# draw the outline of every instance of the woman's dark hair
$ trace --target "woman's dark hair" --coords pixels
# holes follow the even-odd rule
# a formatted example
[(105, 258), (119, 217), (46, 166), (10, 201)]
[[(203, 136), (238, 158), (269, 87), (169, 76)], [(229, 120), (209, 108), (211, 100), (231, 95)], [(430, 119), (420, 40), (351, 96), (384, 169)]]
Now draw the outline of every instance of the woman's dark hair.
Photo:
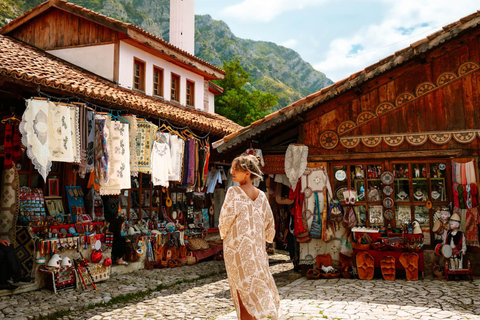
[(110, 225), (110, 231), (114, 233), (121, 233), (122, 229), (122, 226), (125, 221), (125, 220), (122, 216), (118, 216), (118, 217), (114, 219)]

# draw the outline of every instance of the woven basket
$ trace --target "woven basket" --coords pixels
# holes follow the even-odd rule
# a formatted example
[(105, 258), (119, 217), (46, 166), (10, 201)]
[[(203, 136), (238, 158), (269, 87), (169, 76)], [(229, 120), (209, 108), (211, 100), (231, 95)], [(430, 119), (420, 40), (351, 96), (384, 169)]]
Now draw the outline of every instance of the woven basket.
[(321, 273), (321, 275), (323, 278), (330, 279), (338, 278), (341, 274), (342, 273), (339, 272), (335, 273)]
[(309, 269), (306, 275), (307, 279), (319, 279), (321, 275), (321, 272), (319, 270), (315, 269)]

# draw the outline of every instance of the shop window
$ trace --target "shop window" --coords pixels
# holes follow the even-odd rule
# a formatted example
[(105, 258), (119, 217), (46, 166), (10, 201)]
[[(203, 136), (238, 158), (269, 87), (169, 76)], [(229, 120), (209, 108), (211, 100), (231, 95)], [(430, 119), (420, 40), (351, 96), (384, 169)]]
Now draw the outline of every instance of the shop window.
[(180, 76), (172, 73), (171, 78), (171, 100), (174, 101), (179, 102), (180, 86)]
[(153, 74), (153, 95), (163, 97), (163, 92), (164, 74), (163, 69), (156, 67), (154, 67)]
[(357, 215), (358, 226), (379, 226), (384, 225), (382, 203), (382, 190), (381, 175), (383, 171), (383, 165), (380, 163), (371, 163), (369, 164), (339, 165), (333, 166), (333, 184), (334, 196), (340, 201), (342, 205), (346, 205), (343, 192), (350, 189), (356, 191), (356, 200), (354, 208)]
[(134, 66), (133, 85), (133, 89), (141, 91), (145, 91), (145, 62), (140, 60), (136, 58), (134, 58)]
[(161, 211), (162, 187), (154, 187), (151, 182), (151, 175), (139, 173), (138, 177), (131, 177), (131, 189), (125, 191), (123, 197), (126, 198), (122, 202), (122, 210), (128, 220), (135, 220), (148, 218), (150, 219), (158, 217)]
[(195, 89), (195, 85), (193, 81), (191, 81), (187, 80), (186, 85), (186, 104), (189, 106), (194, 106), (195, 100), (194, 101)]

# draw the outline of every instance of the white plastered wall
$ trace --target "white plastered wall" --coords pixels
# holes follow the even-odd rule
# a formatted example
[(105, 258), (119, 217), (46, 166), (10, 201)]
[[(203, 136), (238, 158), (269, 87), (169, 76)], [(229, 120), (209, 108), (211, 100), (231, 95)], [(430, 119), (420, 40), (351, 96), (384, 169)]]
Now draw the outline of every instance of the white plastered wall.
[(164, 70), (164, 86), (163, 91), (165, 100), (170, 101), (171, 74), (174, 73), (180, 76), (180, 104), (186, 105), (186, 83), (187, 79), (195, 83), (195, 108), (203, 110), (204, 93), (203, 88), (204, 78), (201, 76), (144, 51), (120, 40), (119, 71), (119, 84), (124, 87), (129, 88), (133, 88), (133, 69), (134, 57), (145, 62), (145, 92), (148, 96), (153, 94), (153, 67), (155, 66)]
[(114, 69), (114, 44), (106, 44), (100, 45), (60, 49), (46, 51), (49, 53), (92, 72), (109, 80), (113, 81)]

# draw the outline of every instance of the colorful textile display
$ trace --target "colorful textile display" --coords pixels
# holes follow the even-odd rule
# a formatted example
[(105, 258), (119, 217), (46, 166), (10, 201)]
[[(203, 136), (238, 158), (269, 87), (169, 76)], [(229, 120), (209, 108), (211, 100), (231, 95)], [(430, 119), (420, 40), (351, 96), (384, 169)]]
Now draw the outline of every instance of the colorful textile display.
[(169, 181), (181, 182), (182, 179), (183, 161), (185, 145), (185, 141), (180, 137), (175, 135), (170, 135), (170, 141), (171, 163), (172, 171), (169, 177)]
[(143, 119), (137, 119), (137, 149), (138, 171), (142, 173), (151, 173), (151, 162), (150, 164), (151, 157), (151, 153), (154, 139), (156, 135), (158, 128), (157, 126)]
[(0, 239), (6, 239), (12, 242), (15, 240), (15, 225), (18, 217), (19, 209), (19, 178), (18, 173), (15, 167), (3, 171), (1, 188), (0, 211)]
[(22, 276), (27, 277), (31, 276), (33, 270), (34, 262), (35, 243), (31, 234), (28, 227), (18, 226), (16, 228), (16, 236), (14, 245), (17, 256), (21, 266), (21, 272)]
[(95, 137), (95, 113), (91, 110), (87, 111), (87, 148), (86, 152), (87, 160), (87, 165), (86, 172), (92, 172), (94, 168), (94, 162), (95, 156), (94, 158), (95, 151), (94, 153)]
[(193, 186), (195, 183), (195, 146), (196, 144), (194, 139), (189, 139), (188, 150), (189, 155), (188, 170), (188, 178), (187, 180), (188, 186)]
[(137, 149), (137, 140), (138, 132), (137, 117), (134, 115), (123, 116), (129, 123), (129, 138), (130, 160), (130, 175), (136, 177), (138, 176), (138, 162), (137, 155), (139, 151)]
[(130, 168), (130, 164), (129, 157), (130, 153), (129, 146), (129, 133), (128, 124), (122, 123), (119, 121), (110, 121), (107, 118), (105, 131), (107, 142), (107, 147), (109, 155), (108, 168), (108, 179), (100, 182), (100, 195), (118, 195), (121, 193), (121, 189), (131, 189)]
[(54, 104), (50, 102), (51, 101), (30, 99), (26, 101), (26, 109), (22, 117), (22, 121), (20, 125), (20, 131), (22, 135), (22, 143), (27, 149), (27, 154), (33, 164), (45, 181), (48, 174), (51, 170), (51, 162), (49, 159), (49, 136), (48, 132), (49, 124), (49, 107)]
[(95, 177), (98, 182), (104, 180), (104, 181), (108, 180), (108, 169), (109, 157), (107, 145), (107, 134), (105, 130), (107, 118), (109, 119), (111, 118), (103, 115), (95, 115), (95, 132), (94, 151)]
[(72, 123), (75, 123), (71, 119), (71, 112), (75, 116), (73, 108), (59, 104), (58, 105), (50, 104), (49, 107), (49, 126), (48, 131), (50, 146), (49, 144), (50, 154), (50, 160), (60, 162), (74, 162), (74, 157), (72, 133)]
[(5, 126), (4, 147), (4, 169), (8, 169), (12, 167), (14, 163), (19, 163), (21, 160), (21, 139), (19, 131), (19, 123), (13, 123), (7, 122)]

